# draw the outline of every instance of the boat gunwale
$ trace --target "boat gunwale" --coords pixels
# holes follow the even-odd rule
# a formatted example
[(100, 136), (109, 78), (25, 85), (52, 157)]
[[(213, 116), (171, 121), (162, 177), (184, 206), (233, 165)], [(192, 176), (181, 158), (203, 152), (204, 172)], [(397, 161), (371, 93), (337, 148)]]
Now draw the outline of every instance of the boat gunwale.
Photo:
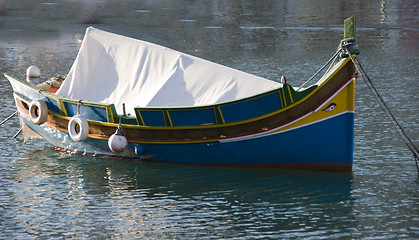
[[(347, 59), (341, 59), (329, 72), (322, 76), (318, 82), (311, 86), (318, 85), (315, 89), (301, 99), (275, 111), (256, 117), (244, 120), (227, 123), (222, 123), (203, 125), (179, 126), (154, 126), (127, 124), (121, 124), (124, 128), (135, 129), (166, 130), (172, 129), (173, 130), (180, 130), (207, 129), (222, 128), (241, 125), (253, 122), (272, 117), (288, 110), (302, 103), (315, 94), (331, 79), (342, 69), (350, 59), (346, 58)], [(64, 102), (68, 102), (76, 104), (79, 103), (86, 106), (113, 107), (115, 106), (112, 104), (107, 104), (85, 101), (82, 100), (78, 101), (73, 99), (61, 97), (57, 95), (38, 88), (34, 85), (11, 75), (5, 73), (4, 75), (27, 86), (33, 90), (48, 98), (51, 98), (57, 101), (58, 107), (62, 113), (62, 114), (49, 111), (49, 113), (56, 117), (69, 120), (71, 117), (66, 114)], [(169, 112), (175, 110), (192, 110), (216, 108), (247, 101), (276, 92), (284, 87), (280, 87), (263, 93), (232, 101), (210, 105), (186, 107), (166, 107), (134, 108), (137, 109), (148, 109), (152, 111), (167, 111)], [(115, 117), (118, 118), (122, 115), (112, 116), (113, 118), (111, 123), (108, 119), (108, 122), (89, 119), (86, 120), (96, 125), (115, 128), (120, 124), (115, 121)], [(304, 115), (310, 111), (303, 113)], [(129, 117), (133, 119), (137, 117)]]
[[(273, 114), (269, 114), (246, 121), (224, 124), (197, 126), (165, 127), (154, 127), (125, 124), (121, 124), (122, 128), (127, 130), (127, 140), (130, 142), (163, 144), (164, 143), (202, 143), (220, 141), (220, 140), (252, 135), (265, 132), (285, 125), (308, 114), (316, 109), (337, 92), (341, 90), (347, 83), (353, 79), (354, 75), (350, 75), (347, 79), (338, 81), (341, 84), (334, 86), (333, 91), (326, 91), (328, 96), (316, 104), (308, 104), (310, 109), (306, 111), (295, 114), (290, 120), (283, 121), (278, 124), (272, 124), (268, 119), (279, 115), (293, 107), (302, 103), (316, 92), (322, 87), (318, 87), (314, 90), (308, 96)], [(91, 130), (88, 137), (99, 139), (108, 139), (113, 133), (119, 124), (92, 120), (88, 120)], [(50, 127), (67, 132), (68, 121), (72, 118), (58, 114), (49, 110), (50, 115), (46, 124)], [(321, 85), (322, 86), (335, 76), (346, 64), (349, 60), (341, 62), (333, 71), (331, 71)], [(269, 123), (269, 128), (257, 128), (249, 126), (247, 131), (239, 131), (233, 128), (244, 128), (248, 124), (263, 124), (263, 122)], [(194, 134), (200, 137), (189, 138), (190, 130)], [(224, 131), (236, 132), (233, 134), (219, 134)], [(143, 138), (142, 135), (149, 133), (148, 137)], [(177, 134), (183, 135), (183, 137), (173, 137)], [(21, 100), (28, 101), (27, 98), (21, 97)], [(212, 130), (219, 133), (209, 132)], [(157, 134), (161, 137), (156, 137)], [(16, 94), (19, 96), (22, 94)]]

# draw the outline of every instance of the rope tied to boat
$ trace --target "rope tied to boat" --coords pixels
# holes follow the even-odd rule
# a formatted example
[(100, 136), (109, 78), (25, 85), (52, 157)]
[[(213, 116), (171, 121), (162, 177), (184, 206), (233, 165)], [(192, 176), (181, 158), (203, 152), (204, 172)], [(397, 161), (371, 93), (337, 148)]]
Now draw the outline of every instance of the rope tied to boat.
[[(381, 96), (371, 80), (368, 76), (365, 70), (357, 58), (352, 56), (352, 51), (354, 51), (354, 47), (351, 47), (353, 43), (345, 44), (341, 43), (342, 48), (354, 64), (357, 70), (364, 80), (369, 89), (373, 94), (375, 98), (379, 103), (380, 106), (384, 112), (386, 116), (390, 121), (400, 136), (402, 140), (413, 155), (415, 161), (418, 174), (419, 174), (419, 163), (418, 165), (419, 157), (419, 152), (418, 147), (416, 147), (404, 129), (401, 125), (397, 120), (384, 100)], [(356, 48), (357, 51), (357, 45)]]
[(305, 82), (296, 90), (299, 91), (301, 89), (307, 84), (314, 78), (322, 71), (332, 62), (336, 59), (338, 55), (341, 51), (340, 47), (336, 52), (322, 67), (315, 73)]
[(80, 105), (82, 104), (82, 100), (81, 99), (78, 101), (77, 108), (77, 115), (80, 115)]
[(328, 70), (324, 73), (326, 73), (334, 66), (336, 61), (340, 58), (338, 58), (339, 55), (342, 59), (343, 58), (347, 56), (342, 56), (342, 52), (346, 54), (346, 51), (343, 49), (346, 48), (351, 52), (354, 53), (359, 54), (358, 45), (358, 41), (354, 38), (346, 38), (348, 39), (343, 39), (338, 46), (338, 47), (335, 53), (319, 70), (315, 73), (305, 82), (296, 90), (298, 91), (304, 87), (306, 85), (313, 79), (328, 66), (329, 66)]
[[(14, 116), (20, 112), (18, 111), (16, 111), (10, 115), (0, 123), (0, 127), (2, 125), (9, 120)], [(22, 126), (17, 133), (13, 136), (14, 139), (22, 132), (23, 128)]]
[(2, 125), (10, 119), (19, 112), (17, 111), (16, 111), (10, 115), (0, 123), (0, 127)]

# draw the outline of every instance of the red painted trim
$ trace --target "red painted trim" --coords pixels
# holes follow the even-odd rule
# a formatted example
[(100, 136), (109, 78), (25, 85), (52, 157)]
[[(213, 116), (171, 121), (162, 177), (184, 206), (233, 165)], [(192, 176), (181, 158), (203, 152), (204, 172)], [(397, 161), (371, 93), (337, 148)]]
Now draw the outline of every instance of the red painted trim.
[(51, 93), (57, 93), (55, 92), (59, 89), (57, 88), (50, 88), (45, 90)]
[(76, 154), (96, 157), (110, 159), (115, 159), (137, 161), (144, 161), (149, 162), (169, 164), (192, 165), (220, 167), (229, 167), (256, 168), (267, 168), (290, 169), (312, 170), (325, 171), (352, 171), (352, 164), (348, 163), (338, 162), (322, 162), (312, 163), (308, 162), (290, 163), (282, 163), (248, 164), (223, 164), (215, 163), (217, 164), (203, 163), (182, 163), (165, 161), (151, 160), (148, 158), (145, 159), (129, 157), (119, 156), (110, 156), (101, 154), (97, 154), (85, 153), (74, 151), (56, 146), (55, 145), (55, 149), (64, 152), (68, 152)]
[(144, 161), (150, 162), (175, 164), (188, 165), (210, 166), (227, 167), (233, 167), (238, 168), (236, 167), (249, 168), (267, 168), (290, 169), (312, 170), (327, 171), (352, 171), (352, 164), (348, 163), (336, 162), (322, 162), (312, 163), (308, 162), (288, 163), (276, 163), (254, 164), (216, 164), (204, 163), (206, 164), (198, 163), (180, 163), (174, 162), (160, 161), (145, 159), (141, 159)]
[(230, 136), (224, 139), (232, 139), (234, 138), (248, 136), (260, 133), (274, 129), (275, 129), (293, 122), (294, 121), (317, 109), (320, 106), (332, 96), (336, 93), (342, 90), (343, 87), (354, 78), (356, 79), (358, 76), (358, 72), (355, 72), (355, 74), (351, 75), (346, 81), (341, 84), (337, 90), (333, 92), (328, 96), (326, 100), (315, 106), (315, 107), (308, 111), (300, 115), (294, 119), (277, 126), (267, 129), (263, 131), (259, 131), (251, 133), (244, 135), (240, 135)]

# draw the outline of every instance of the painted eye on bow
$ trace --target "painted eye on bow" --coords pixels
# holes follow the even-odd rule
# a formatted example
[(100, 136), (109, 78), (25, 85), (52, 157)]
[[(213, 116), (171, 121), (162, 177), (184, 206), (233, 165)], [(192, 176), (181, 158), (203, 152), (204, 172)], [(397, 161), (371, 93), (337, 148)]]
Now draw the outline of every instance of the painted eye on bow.
[(332, 111), (336, 108), (336, 104), (334, 103), (329, 104), (325, 109), (322, 110), (325, 111)]

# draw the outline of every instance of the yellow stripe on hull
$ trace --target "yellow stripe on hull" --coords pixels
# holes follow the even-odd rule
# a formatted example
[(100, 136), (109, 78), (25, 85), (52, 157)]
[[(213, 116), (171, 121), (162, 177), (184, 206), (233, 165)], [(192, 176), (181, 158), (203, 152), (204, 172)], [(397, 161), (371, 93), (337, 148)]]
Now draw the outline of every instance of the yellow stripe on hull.
[[(337, 115), (339, 115), (345, 112), (354, 112), (354, 98), (355, 84), (355, 80), (352, 80), (342, 89), (333, 97), (327, 101), (314, 111), (306, 115), (305, 117), (275, 131), (276, 132), (287, 130), (300, 127), (305, 125), (314, 123), (331, 117)], [(333, 103), (336, 104), (334, 110), (330, 111), (326, 111), (325, 108)]]
[[(223, 139), (218, 140), (221, 142), (232, 142), (252, 139), (256, 138), (263, 137), (295, 129), (318, 122), (349, 112), (354, 112), (354, 103), (355, 81), (356, 77), (353, 77), (352, 79), (332, 96), (322, 104), (316, 109), (310, 112), (296, 120), (292, 122), (274, 129), (269, 130), (265, 132), (251, 135), (233, 138)], [(335, 108), (331, 111), (327, 111), (324, 109), (332, 103), (336, 104)]]

